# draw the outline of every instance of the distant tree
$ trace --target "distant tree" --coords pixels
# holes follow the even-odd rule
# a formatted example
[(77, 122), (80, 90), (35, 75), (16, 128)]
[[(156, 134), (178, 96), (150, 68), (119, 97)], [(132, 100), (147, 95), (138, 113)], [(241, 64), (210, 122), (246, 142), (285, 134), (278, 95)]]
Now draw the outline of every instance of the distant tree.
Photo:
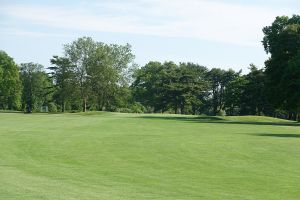
[(109, 57), (112, 61), (112, 65), (115, 70), (117, 71), (118, 75), (118, 85), (128, 85), (131, 81), (132, 74), (132, 70), (137, 67), (136, 66), (133, 62), (135, 57), (133, 53), (132, 52), (131, 45), (129, 44), (124, 45), (110, 44), (109, 47)]
[(161, 111), (162, 112), (172, 109), (176, 113), (186, 113), (186, 114), (199, 112), (199, 108), (203, 103), (204, 94), (208, 87), (208, 82), (206, 79), (207, 68), (193, 63), (181, 63), (178, 65), (172, 62), (166, 62), (162, 64), (158, 62), (150, 62), (135, 72), (135, 82), (132, 84), (133, 92), (135, 99), (147, 107), (152, 107), (155, 112)]
[(118, 45), (109, 45), (102, 43), (97, 43), (96, 49), (89, 59), (89, 66), (87, 73), (90, 78), (91, 89), (96, 100), (98, 106), (98, 110), (103, 110), (104, 107), (108, 108), (112, 105), (114, 101), (117, 96), (117, 92), (120, 88), (128, 86), (128, 78), (130, 66), (128, 66), (132, 63), (134, 56), (131, 52), (131, 46), (127, 44), (126, 46)]
[(130, 87), (128, 86), (120, 86), (122, 87), (118, 87), (118, 89), (116, 91), (115, 98), (112, 100), (114, 100), (113, 105), (115, 105), (116, 108), (130, 108), (135, 102), (133, 98), (132, 91)]
[(133, 95), (136, 101), (137, 101), (143, 104), (144, 106), (153, 108), (153, 112), (158, 112), (160, 110), (165, 110), (167, 109), (167, 105), (168, 103), (166, 99), (164, 99), (163, 90), (163, 85), (162, 78), (164, 75), (164, 69), (161, 63), (159, 62), (149, 62), (143, 67), (135, 71), (134, 76), (135, 81), (133, 83), (131, 87), (133, 91)]
[(220, 112), (225, 110), (225, 101), (226, 103), (225, 95), (225, 91), (230, 82), (234, 80), (242, 72), (236, 72), (231, 69), (228, 70), (228, 71), (220, 69), (221, 68), (213, 68), (208, 72), (208, 76), (211, 84), (211, 95), (212, 101), (211, 99), (212, 105), (212, 114), (215, 115)]
[(116, 91), (119, 87), (123, 87), (128, 80), (128, 76), (129, 65), (133, 62), (134, 56), (131, 51), (131, 47), (129, 44), (125, 45), (118, 45), (112, 44), (110, 45), (95, 41), (89, 37), (84, 37), (76, 40), (69, 44), (65, 45), (65, 55), (75, 67), (74, 69), (76, 80), (78, 84), (81, 98), (83, 103), (82, 110), (86, 111), (88, 105), (97, 104), (98, 110), (102, 110), (104, 107), (108, 107), (113, 103), (116, 96)]
[(66, 103), (70, 101), (72, 97), (76, 94), (78, 87), (78, 85), (75, 79), (75, 72), (74, 70), (75, 66), (71, 63), (69, 59), (64, 57), (53, 56), (53, 57), (50, 61), (52, 65), (52, 66), (47, 69), (51, 70), (51, 72), (50, 73), (53, 79), (55, 88), (54, 97), (55, 101), (60, 105), (61, 112), (65, 112)]
[(22, 107), (26, 112), (30, 113), (36, 110), (40, 109), (41, 106), (46, 105), (47, 105), (51, 98), (51, 90), (52, 84), (47, 74), (43, 70), (43, 66), (39, 64), (31, 63), (22, 63), (21, 66), (20, 73), (23, 86), (22, 99)]
[(243, 76), (240, 76), (240, 75), (236, 77), (231, 81), (229, 82), (226, 88), (224, 96), (225, 102), (224, 108), (226, 112), (227, 115), (240, 115), (243, 102), (244, 97), (245, 99), (246, 93), (246, 85), (248, 84), (248, 80)]
[(89, 37), (85, 37), (77, 39), (70, 44), (66, 44), (64, 48), (65, 54), (65, 55), (71, 62), (75, 67), (75, 76), (79, 86), (80, 93), (80, 97), (82, 101), (82, 110), (85, 112), (87, 109), (87, 102), (89, 97), (91, 93), (90, 86), (90, 77), (88, 73), (88, 71), (91, 66), (89, 65), (90, 61), (90, 58), (97, 48), (96, 42), (91, 38)]
[(266, 76), (263, 69), (258, 69), (255, 65), (251, 64), (250, 67), (250, 72), (246, 75), (244, 76), (247, 82), (244, 89), (244, 94), (242, 97), (241, 113), (239, 114), (246, 115), (271, 115), (273, 111), (272, 107), (270, 104), (266, 94), (268, 89), (266, 83), (267, 81)]
[(0, 109), (20, 109), (21, 103), (21, 82), (19, 76), (19, 70), (17, 66), (11, 57), (3, 51), (0, 51)]
[(200, 110), (199, 108), (203, 105), (204, 97), (205, 99), (207, 94), (206, 91), (208, 90), (209, 84), (208, 80), (206, 78), (207, 68), (193, 63), (180, 63), (178, 70), (177, 76), (180, 77), (177, 79), (178, 89), (178, 96), (180, 108), (181, 113), (189, 114), (190, 113), (195, 114)]
[(164, 62), (162, 66), (163, 70), (162, 77), (161, 75), (161, 80), (162, 84), (160, 90), (160, 97), (164, 106), (162, 111), (164, 111), (168, 109), (169, 108), (173, 108), (173, 109), (176, 115), (179, 111), (179, 109), (183, 107), (183, 101), (184, 101), (182, 93), (182, 86), (180, 82), (181, 75), (180, 72), (180, 68), (173, 62)]

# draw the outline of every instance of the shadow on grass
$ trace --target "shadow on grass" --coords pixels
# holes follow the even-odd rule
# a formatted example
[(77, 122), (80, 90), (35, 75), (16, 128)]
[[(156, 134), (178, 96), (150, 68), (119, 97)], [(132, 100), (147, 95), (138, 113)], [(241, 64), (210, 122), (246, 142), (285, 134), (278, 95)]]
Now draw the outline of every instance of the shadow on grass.
[(256, 136), (272, 137), (288, 138), (300, 138), (300, 134), (278, 134), (262, 133), (259, 133), (255, 134), (250, 134)]
[[(247, 121), (229, 121), (225, 120), (224, 122), (220, 122), (220, 123), (229, 124), (233, 124), (250, 125), (262, 125), (279, 126), (300, 126), (300, 123), (294, 122), (263, 122)], [(213, 123), (219, 123), (217, 122), (210, 122)]]
[(25, 113), (20, 111), (4, 110), (0, 110), (0, 113)]
[(18, 111), (4, 110), (0, 110), (0, 114), (2, 113), (6, 113), (21, 114), (38, 115), (38, 114), (45, 115), (57, 115), (70, 114), (86, 116), (93, 115), (103, 115), (111, 112), (94, 111), (90, 112), (74, 112), (70, 111), (62, 112), (30, 112)]
[(194, 117), (190, 116), (192, 117), (184, 116), (186, 117), (176, 116), (141, 116), (138, 118), (153, 119), (170, 120), (188, 121), (216, 121), (223, 120), (225, 119), (215, 116), (204, 116)]
[(250, 125), (262, 125), (281, 126), (300, 126), (300, 123), (294, 122), (293, 121), (289, 122), (273, 122), (253, 121), (235, 121), (227, 120), (223, 118), (215, 116), (209, 116), (189, 117), (181, 117), (173, 116), (175, 117), (163, 116), (140, 116), (140, 118), (147, 119), (151, 119), (170, 120), (184, 121), (191, 122), (205, 123), (224, 124), (231, 124)]

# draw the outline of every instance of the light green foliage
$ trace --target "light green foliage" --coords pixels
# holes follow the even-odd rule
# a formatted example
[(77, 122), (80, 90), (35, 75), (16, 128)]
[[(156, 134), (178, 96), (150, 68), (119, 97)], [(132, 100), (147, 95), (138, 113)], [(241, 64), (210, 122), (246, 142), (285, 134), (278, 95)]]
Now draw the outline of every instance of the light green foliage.
[(91, 90), (89, 82), (90, 74), (89, 76), (88, 71), (90, 67), (89, 62), (90, 64), (90, 58), (97, 48), (97, 44), (96, 43), (92, 38), (88, 37), (82, 37), (84, 38), (79, 38), (71, 43), (72, 44), (66, 44), (64, 48), (65, 54), (65, 55), (71, 62), (75, 67), (74, 72), (76, 81), (79, 86), (80, 97), (82, 101), (82, 111), (86, 111), (87, 107), (87, 103), (88, 99), (91, 94)]
[(131, 47), (129, 44), (121, 45), (110, 44), (110, 45), (95, 41), (89, 37), (82, 37), (84, 38), (79, 38), (70, 44), (65, 45), (65, 55), (75, 67), (74, 70), (75, 79), (79, 85), (80, 97), (83, 103), (83, 111), (86, 111), (87, 107), (90, 106), (97, 105), (98, 110), (109, 107), (113, 101), (117, 98), (116, 93), (119, 88), (128, 84), (130, 72), (130, 65), (133, 62), (134, 56), (131, 52)]
[(48, 200), (98, 199), (105, 200), (133, 199), (196, 200), (200, 199), (233, 200), (247, 199), (298, 200), (300, 195), (300, 144), (300, 127), (298, 123), (266, 117), (254, 117), (250, 116), (240, 117), (194, 117), (182, 115), (132, 114), (124, 114), (96, 112), (73, 114), (33, 114), (29, 115), (0, 113), (0, 199), (19, 200), (41, 199)]
[(19, 77), (19, 70), (17, 66), (11, 57), (8, 56), (5, 52), (0, 50), (0, 109), (10, 109), (8, 110), (17, 109), (15, 110), (20, 109), (21, 103), (21, 83)]

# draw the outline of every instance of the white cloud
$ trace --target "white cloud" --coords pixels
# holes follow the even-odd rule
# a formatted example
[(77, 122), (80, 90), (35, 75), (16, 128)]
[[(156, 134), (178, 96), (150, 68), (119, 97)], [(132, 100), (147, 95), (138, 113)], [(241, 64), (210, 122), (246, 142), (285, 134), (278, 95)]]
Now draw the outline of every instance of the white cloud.
[(94, 5), (83, 6), (73, 9), (68, 7), (48, 6), (18, 5), (5, 5), (0, 8), (0, 12), (11, 18), (20, 19), (26, 23), (42, 25), (43, 26), (63, 29), (84, 31), (128, 33), (150, 35), (173, 37), (186, 37), (249, 46), (258, 46), (262, 37), (261, 29), (265, 26), (270, 24), (274, 20), (275, 16), (285, 14), (275, 10), (261, 8), (256, 6), (240, 5), (216, 2), (205, 0), (154, 0), (150, 1), (142, 0), (132, 1), (111, 1), (104, 3), (90, 3)]

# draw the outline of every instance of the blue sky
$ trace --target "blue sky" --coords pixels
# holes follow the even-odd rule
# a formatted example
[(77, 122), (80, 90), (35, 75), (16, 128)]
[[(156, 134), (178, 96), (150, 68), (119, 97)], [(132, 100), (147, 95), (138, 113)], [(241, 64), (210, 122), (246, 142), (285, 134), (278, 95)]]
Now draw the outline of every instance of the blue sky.
[(123, 44), (128, 43), (132, 45), (133, 52), (136, 56), (135, 62), (142, 65), (152, 60), (160, 61), (193, 62), (209, 67), (232, 68), (236, 70), (242, 69), (246, 73), (249, 64), (253, 63), (261, 67), (268, 56), (264, 51), (261, 42), (263, 35), (261, 30), (265, 26), (270, 25), (276, 16), (297, 14), (300, 9), (300, 0), (266, 0), (262, 1), (252, 0), (134, 0), (86, 1), (82, 0), (62, 1), (53, 1), (49, 0), (43, 1), (31, 0), (27, 1), (15, 0), (0, 0), (0, 49), (5, 51), (14, 58), (17, 63), (28, 62), (36, 62), (48, 67), (50, 58), (54, 55), (63, 55), (63, 44), (69, 43), (78, 37), (89, 36), (100, 42)]

